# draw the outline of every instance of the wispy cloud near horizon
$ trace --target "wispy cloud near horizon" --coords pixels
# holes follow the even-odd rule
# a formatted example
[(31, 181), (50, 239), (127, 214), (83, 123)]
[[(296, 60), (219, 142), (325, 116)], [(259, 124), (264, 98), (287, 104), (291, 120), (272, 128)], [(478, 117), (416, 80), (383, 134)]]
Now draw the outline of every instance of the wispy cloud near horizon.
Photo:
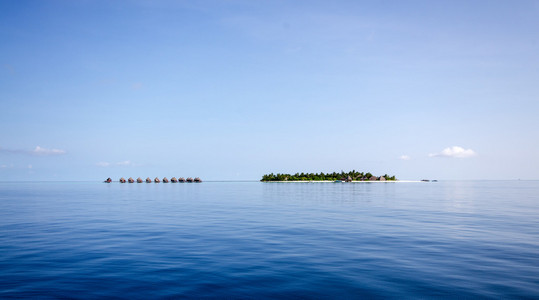
[(96, 163), (96, 166), (103, 167), (112, 167), (116, 166), (121, 167), (129, 167), (136, 166), (138, 165), (128, 160), (124, 161), (118, 162), (115, 163), (105, 162), (100, 162)]
[(49, 149), (43, 148), (39, 146), (35, 146), (37, 147), (32, 151), (31, 152), (35, 155), (45, 156), (52, 155), (61, 155), (66, 154), (66, 152), (65, 150), (55, 149)]
[(433, 153), (429, 154), (429, 157), (439, 157), (458, 158), (469, 158), (477, 155), (477, 154), (474, 150), (470, 149), (465, 149), (461, 147), (457, 146), (454, 146), (443, 149), (441, 152), (437, 153)]
[(29, 155), (40, 156), (50, 156), (63, 155), (67, 153), (65, 150), (50, 148), (52, 149), (45, 148), (38, 146), (37, 146), (32, 150), (12, 149), (4, 148), (0, 147), (0, 153), (17, 154)]

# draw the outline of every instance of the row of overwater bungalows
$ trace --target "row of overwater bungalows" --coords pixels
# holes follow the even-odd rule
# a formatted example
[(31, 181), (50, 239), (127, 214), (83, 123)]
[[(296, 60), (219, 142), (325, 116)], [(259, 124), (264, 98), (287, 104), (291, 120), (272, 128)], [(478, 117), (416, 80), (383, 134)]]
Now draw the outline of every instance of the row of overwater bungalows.
[[(193, 178), (189, 177), (185, 179), (185, 178), (181, 177), (177, 179), (173, 176), (169, 181), (169, 179), (165, 177), (161, 180), (157, 177), (153, 180), (149, 178), (149, 177), (144, 180), (140, 177), (136, 179), (137, 184), (138, 183), (144, 183), (142, 182), (151, 183), (153, 182), (158, 183), (162, 182), (165, 183), (173, 182), (171, 183), (184, 182), (202, 182), (202, 181), (199, 177)], [(121, 183), (134, 183), (135, 181), (136, 180), (131, 177), (127, 180), (123, 177), (119, 179), (120, 184)], [(107, 178), (104, 182), (108, 183), (112, 182), (112, 178)]]

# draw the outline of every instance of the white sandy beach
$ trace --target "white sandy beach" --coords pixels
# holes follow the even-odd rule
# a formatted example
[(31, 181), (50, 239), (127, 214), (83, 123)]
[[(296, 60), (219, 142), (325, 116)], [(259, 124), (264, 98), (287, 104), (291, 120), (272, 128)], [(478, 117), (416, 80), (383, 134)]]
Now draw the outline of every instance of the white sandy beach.
[(323, 180), (325, 181), (320, 180), (322, 181), (261, 181), (263, 182), (267, 182), (272, 183), (270, 182), (281, 183), (420, 183), (424, 181), (416, 180), (398, 180), (392, 181), (394, 180), (388, 181), (353, 181), (349, 182), (343, 181), (339, 182), (333, 181)]

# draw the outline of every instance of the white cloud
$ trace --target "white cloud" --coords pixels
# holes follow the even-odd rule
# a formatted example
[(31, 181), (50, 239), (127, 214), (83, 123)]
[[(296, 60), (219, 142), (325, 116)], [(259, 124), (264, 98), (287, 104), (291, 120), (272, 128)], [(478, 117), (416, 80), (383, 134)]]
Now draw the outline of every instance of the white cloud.
[(399, 158), (399, 159), (404, 160), (409, 160), (412, 158), (410, 156), (406, 155), (401, 155)]
[(0, 147), (0, 153), (17, 154), (43, 156), (62, 155), (68, 153), (64, 150), (56, 149), (51, 149), (43, 148), (39, 146), (35, 146), (37, 147), (33, 150), (27, 150), (3, 148)]
[(444, 149), (439, 153), (433, 153), (429, 154), (429, 157), (441, 157), (460, 158), (467, 158), (472, 157), (477, 155), (476, 152), (471, 149), (465, 149), (461, 147), (457, 146), (452, 146), (454, 147), (449, 147)]
[(125, 167), (134, 166), (136, 165), (132, 162), (128, 160), (125, 161), (117, 162), (118, 163), (100, 162), (96, 163), (97, 166), (102, 167), (111, 167), (116, 166)]
[(45, 156), (54, 155), (61, 155), (66, 154), (66, 152), (65, 150), (55, 149), (48, 149), (37, 146), (31, 153), (35, 155)]
[(133, 166), (133, 163), (131, 161), (127, 160), (128, 161), (124, 161), (116, 163), (117, 166)]

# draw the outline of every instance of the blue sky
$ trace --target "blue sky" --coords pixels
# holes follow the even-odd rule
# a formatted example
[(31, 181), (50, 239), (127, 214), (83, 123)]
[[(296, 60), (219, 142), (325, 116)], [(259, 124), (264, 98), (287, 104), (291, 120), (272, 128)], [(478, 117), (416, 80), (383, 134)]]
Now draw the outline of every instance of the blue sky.
[(273, 172), (327, 172), (353, 169), (394, 175), (402, 179), (538, 179), (539, 161), (539, 5), (538, 1), (225, 1), (65, 1), (0, 1), (0, 155), (0, 180), (102, 180), (107, 177), (199, 176), (208, 180), (259, 179), (263, 174)]

